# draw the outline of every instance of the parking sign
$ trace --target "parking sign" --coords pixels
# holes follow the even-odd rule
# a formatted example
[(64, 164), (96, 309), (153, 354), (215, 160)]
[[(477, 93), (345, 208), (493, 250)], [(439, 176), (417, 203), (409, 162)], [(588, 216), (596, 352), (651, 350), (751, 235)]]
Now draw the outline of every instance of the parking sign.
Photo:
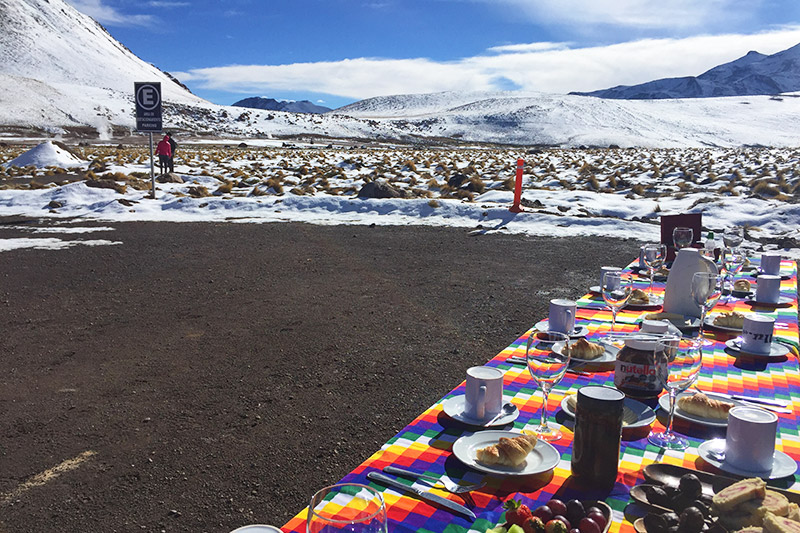
[(135, 82), (134, 92), (136, 108), (136, 116), (137, 130), (140, 132), (162, 132), (162, 117), (161, 82)]

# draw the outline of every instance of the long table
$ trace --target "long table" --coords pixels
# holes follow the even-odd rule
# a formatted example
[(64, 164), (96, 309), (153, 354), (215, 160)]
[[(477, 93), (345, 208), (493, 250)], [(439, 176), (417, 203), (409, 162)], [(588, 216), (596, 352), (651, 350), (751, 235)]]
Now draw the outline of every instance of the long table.
[[(724, 474), (698, 456), (698, 446), (706, 439), (724, 437), (726, 430), (696, 425), (676, 418), (672, 429), (690, 439), (690, 449), (680, 452), (663, 450), (648, 443), (647, 434), (651, 429), (662, 430), (668, 419), (662, 411), (653, 426), (624, 432), (617, 480), (613, 487), (602, 491), (585, 486), (570, 475), (573, 421), (559, 409), (564, 396), (587, 384), (613, 385), (613, 368), (584, 375), (567, 374), (550, 395), (548, 412), (562, 428), (565, 437), (553, 443), (562, 457), (552, 472), (526, 477), (503, 477), (482, 473), (468, 468), (452, 454), (452, 445), (459, 438), (480, 429), (457, 422), (443, 413), (443, 403), (450, 398), (464, 393), (464, 382), (422, 413), (341, 481), (366, 484), (382, 492), (388, 509), (389, 532), (481, 532), (502, 522), (503, 502), (516, 498), (534, 509), (555, 496), (565, 501), (573, 498), (605, 500), (614, 511), (610, 533), (632, 533), (635, 529), (624, 513), (631, 502), (629, 492), (631, 487), (643, 481), (642, 467), (657, 462)], [(723, 344), (736, 335), (708, 329), (705, 336), (713, 343), (704, 348), (702, 371), (697, 383), (701, 389), (717, 392), (756, 395), (790, 401), (790, 414), (779, 414), (779, 430), (775, 447), (800, 462), (800, 377), (798, 325), (797, 270), (795, 262), (783, 261), (782, 272), (790, 275), (781, 284), (781, 297), (791, 298), (791, 304), (778, 307), (756, 305), (740, 299), (723, 308), (722, 302), (713, 311), (765, 312), (776, 315), (781, 325), (774, 335), (792, 348), (787, 358), (772, 360), (737, 358)], [(463, 497), (438, 490), (434, 492), (470, 507), (478, 517), (474, 522), (424, 501), (367, 480), (367, 472), (381, 469), (388, 465), (400, 466), (434, 475), (447, 474), (453, 478), (471, 482), (484, 481), (486, 486)], [(526, 338), (534, 332), (532, 328), (485, 364), (504, 370), (504, 401), (512, 401), (520, 410), (519, 418), (502, 429), (522, 430), (538, 424), (543, 397), (533, 382), (526, 367), (505, 361), (512, 356), (525, 357)], [(588, 340), (599, 340), (609, 331), (611, 316), (599, 294), (588, 294), (578, 300), (577, 323), (588, 326)], [(642, 316), (652, 311), (623, 309), (618, 315), (616, 331), (635, 331)], [(285, 532), (305, 532), (306, 512), (305, 508), (282, 527)], [(780, 488), (800, 491), (800, 474), (769, 482)], [(638, 288), (647, 288), (648, 281), (643, 277), (636, 282)], [(654, 293), (663, 294), (664, 284), (655, 283)], [(741, 278), (754, 279), (742, 273)]]

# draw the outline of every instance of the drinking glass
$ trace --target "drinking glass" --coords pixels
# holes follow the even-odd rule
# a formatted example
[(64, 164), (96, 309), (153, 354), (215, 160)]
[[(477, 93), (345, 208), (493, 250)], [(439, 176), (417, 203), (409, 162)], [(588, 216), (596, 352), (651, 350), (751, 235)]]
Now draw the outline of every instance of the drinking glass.
[(550, 391), (563, 377), (568, 367), (570, 359), (568, 348), (570, 340), (567, 335), (559, 332), (532, 332), (528, 338), (526, 348), (526, 357), (529, 370), (535, 384), (543, 391), (544, 401), (541, 412), (540, 425), (532, 429), (538, 437), (546, 441), (555, 441), (562, 437), (561, 431), (548, 425), (548, 400)]
[(693, 274), (691, 286), (691, 291), (694, 302), (701, 307), (701, 315), (699, 329), (699, 335), (702, 339), (704, 332), (704, 324), (707, 313), (714, 307), (720, 298), (722, 293), (722, 276), (715, 273), (703, 272), (698, 272)]
[(648, 296), (652, 298), (653, 294), (652, 290), (654, 274), (663, 264), (666, 257), (666, 246), (663, 244), (647, 244), (644, 248), (644, 252), (643, 256), (645, 265), (647, 267), (650, 279), (650, 283), (648, 292)]
[(743, 241), (743, 228), (738, 226), (734, 226), (726, 228), (723, 234), (723, 242), (727, 248), (735, 248), (741, 245)]
[(627, 304), (630, 299), (632, 292), (632, 284), (629, 276), (625, 275), (620, 272), (607, 272), (603, 274), (602, 291), (603, 299), (610, 308), (612, 312), (612, 322), (611, 331), (614, 331), (618, 311)]
[(387, 533), (387, 516), (384, 501), (380, 493), (368, 486), (354, 483), (345, 483), (326, 487), (318, 491), (311, 499), (309, 506), (306, 524), (306, 533), (321, 533), (345, 531), (349, 533)]
[(656, 377), (666, 390), (669, 395), (670, 404), (668, 424), (664, 432), (655, 432), (651, 431), (647, 438), (649, 442), (662, 448), (677, 450), (683, 450), (689, 447), (688, 441), (672, 432), (672, 425), (677, 394), (685, 390), (697, 380), (702, 364), (702, 340), (690, 338), (671, 338), (658, 339), (653, 355), (653, 365), (656, 370)]
[[(733, 277), (740, 272), (743, 266), (745, 260), (745, 256), (738, 248), (727, 248), (723, 250), (723, 266), (725, 270), (724, 283), (726, 285), (730, 284), (730, 289), (726, 298), (726, 302), (730, 301), (730, 296), (733, 291)], [(724, 285), (722, 289), (726, 289)]]
[(694, 236), (692, 228), (684, 227), (676, 227), (673, 231), (673, 240), (676, 250), (678, 250), (689, 247), (694, 241)]

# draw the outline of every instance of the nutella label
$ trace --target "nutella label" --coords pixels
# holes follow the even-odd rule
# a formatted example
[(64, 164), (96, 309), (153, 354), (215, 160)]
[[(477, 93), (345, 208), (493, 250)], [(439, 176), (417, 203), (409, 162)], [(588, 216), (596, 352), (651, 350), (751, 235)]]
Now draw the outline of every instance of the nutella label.
[(659, 378), (656, 365), (642, 364), (638, 364), (633, 362), (617, 359), (615, 366), (614, 383), (616, 387), (624, 392), (640, 395), (650, 395), (655, 396), (659, 394), (662, 388)]

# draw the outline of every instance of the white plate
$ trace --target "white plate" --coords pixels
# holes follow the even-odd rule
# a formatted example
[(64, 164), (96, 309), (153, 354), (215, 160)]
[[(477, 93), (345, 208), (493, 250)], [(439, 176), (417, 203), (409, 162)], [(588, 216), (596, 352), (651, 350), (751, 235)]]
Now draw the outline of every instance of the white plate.
[[(688, 316), (684, 316), (679, 319), (655, 319), (668, 322), (668, 332), (682, 336), (682, 331), (689, 330), (695, 330), (699, 328), (700, 324), (700, 318)], [(639, 326), (641, 328), (642, 321), (646, 319), (644, 316), (637, 319), (636, 322)]]
[(275, 526), (259, 524), (255, 524), (253, 525), (249, 525), (243, 526), (232, 531), (231, 533), (280, 533), (283, 531)]
[(488, 425), (484, 422), (468, 416), (464, 413), (465, 407), (465, 395), (458, 395), (445, 400), (443, 407), (444, 412), (450, 417), (460, 422), (470, 425), (485, 427), (501, 426), (514, 421), (519, 415), (519, 408), (510, 414), (502, 416), (490, 425)]
[[(691, 396), (695, 392), (683, 392), (678, 394), (676, 399), (675, 416), (684, 420), (701, 425), (711, 427), (727, 427), (728, 423), (727, 419), (724, 420), (704, 417), (685, 412), (677, 404), (677, 400), (684, 396)], [(660, 408), (669, 413), (669, 394), (664, 394), (659, 399), (658, 403)], [(725, 399), (726, 402), (731, 403), (737, 406), (749, 404), (733, 399)]]
[[(588, 328), (584, 325), (576, 325), (572, 332), (569, 336), (573, 338), (585, 337), (588, 333)], [(549, 332), (549, 322), (547, 318), (535, 324), (534, 327), (537, 331), (544, 333)]]
[(773, 469), (769, 472), (756, 472), (743, 470), (729, 464), (725, 461), (721, 462), (709, 455), (709, 449), (724, 449), (725, 445), (725, 439), (714, 439), (701, 443), (698, 449), (698, 454), (708, 463), (726, 472), (745, 477), (760, 477), (764, 479), (776, 479), (786, 477), (794, 474), (797, 469), (797, 463), (789, 456), (779, 450), (775, 450), (773, 461)]
[[(624, 401), (624, 409), (627, 409), (631, 413), (624, 412), (624, 418), (633, 420), (634, 416), (636, 421), (626, 424), (623, 420), (623, 429), (632, 429), (650, 425), (655, 421), (656, 417), (655, 411), (648, 406), (634, 399), (626, 397)], [(562, 399), (561, 406), (562, 410), (570, 417), (574, 418), (575, 414), (571, 408), (568, 401), (569, 396), (575, 395), (567, 395)]]
[(658, 307), (663, 304), (663, 298), (655, 296), (651, 297), (649, 302), (645, 304), (641, 303), (634, 303), (630, 302), (624, 306), (624, 309), (640, 310)]
[[(570, 361), (576, 361), (589, 364), (608, 363), (616, 360), (616, 356), (620, 349), (620, 348), (603, 343), (600, 343), (605, 349), (604, 353), (599, 357), (592, 359), (585, 359), (573, 356)], [(552, 351), (558, 354), (563, 355), (564, 342), (558, 342), (553, 345)]]
[(792, 297), (780, 296), (778, 302), (774, 303), (757, 301), (755, 298), (749, 298), (745, 299), (745, 302), (755, 305), (768, 306), (774, 307), (781, 306), (791, 305), (794, 301)]
[(500, 437), (513, 438), (518, 436), (522, 433), (509, 431), (488, 430), (477, 432), (472, 435), (460, 437), (453, 445), (453, 454), (466, 465), (480, 471), (493, 474), (515, 476), (521, 476), (539, 474), (553, 469), (560, 462), (560, 454), (552, 445), (540, 439), (536, 443), (535, 447), (529, 454), (525, 462), (517, 468), (501, 465), (486, 465), (477, 461), (477, 450), (498, 443)]
[(593, 286), (589, 287), (589, 291), (593, 293), (601, 294), (602, 292), (602, 290), (600, 286), (598, 285)]
[(776, 342), (772, 342), (769, 354), (758, 354), (742, 351), (741, 346), (742, 338), (737, 338), (733, 339), (730, 339), (724, 343), (733, 355), (743, 355), (751, 357), (770, 358), (777, 358), (787, 356), (790, 352), (789, 346)]
[(726, 326), (722, 326), (714, 324), (715, 317), (721, 315), (718, 313), (710, 315), (707, 315), (704, 324), (708, 327), (718, 330), (740, 334), (741, 334), (743, 328), (737, 328)]

